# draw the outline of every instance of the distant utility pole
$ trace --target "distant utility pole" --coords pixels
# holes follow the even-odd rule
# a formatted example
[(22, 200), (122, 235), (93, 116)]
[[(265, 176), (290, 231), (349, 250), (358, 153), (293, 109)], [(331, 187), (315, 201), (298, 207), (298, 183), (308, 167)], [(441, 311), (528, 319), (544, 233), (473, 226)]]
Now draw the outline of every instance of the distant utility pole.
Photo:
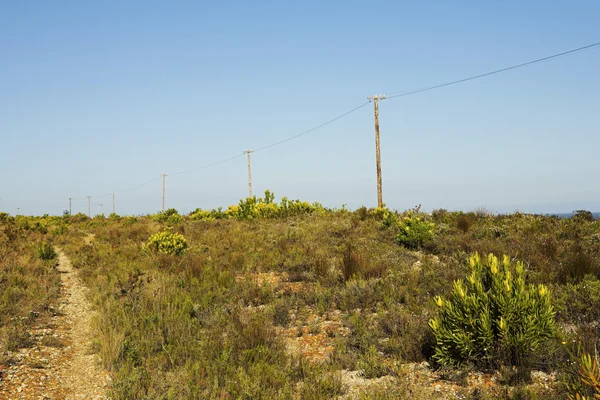
[(112, 213), (115, 214), (115, 194), (113, 191), (112, 196)]
[(91, 218), (91, 196), (87, 196), (88, 202), (88, 217)]
[(101, 203), (99, 205), (101, 209), (101, 213), (103, 216), (103, 205), (105, 204)]
[(168, 174), (161, 174), (162, 180), (162, 212), (166, 211), (165, 210), (165, 179), (167, 175)]
[(251, 167), (251, 153), (255, 151), (251, 150), (247, 150), (243, 152), (246, 153), (247, 153), (247, 157), (248, 175), (248, 181), (249, 193), (249, 197), (250, 199), (253, 195), (252, 190), (252, 186)]
[(69, 198), (69, 215), (72, 215), (72, 198)]
[(376, 150), (376, 158), (377, 180), (378, 207), (380, 208), (383, 207), (382, 188), (381, 160), (380, 149), (379, 115), (378, 104), (379, 100), (386, 99), (386, 95), (374, 95), (367, 98), (374, 103), (374, 112), (375, 128)]

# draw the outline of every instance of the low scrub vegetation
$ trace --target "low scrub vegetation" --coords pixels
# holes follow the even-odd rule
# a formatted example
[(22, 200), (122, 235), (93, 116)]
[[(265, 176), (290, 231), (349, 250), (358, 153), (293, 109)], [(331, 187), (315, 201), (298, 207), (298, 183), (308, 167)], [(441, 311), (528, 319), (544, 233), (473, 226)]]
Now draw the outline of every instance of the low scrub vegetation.
[(6, 214), (0, 212), (0, 364), (10, 362), (15, 353), (21, 348), (30, 346), (32, 342), (27, 329), (35, 319), (48, 318), (52, 315), (51, 309), (59, 295), (59, 276), (52, 261), (56, 256), (53, 245), (49, 241), (53, 235), (51, 226), (62, 226), (58, 218), (54, 219), (47, 217), (40, 218), (10, 217)]
[[(40, 259), (37, 243), (61, 244), (88, 287), (96, 311), (94, 347), (113, 378), (111, 398), (217, 399), (454, 398), (483, 399), (493, 398), (548, 399), (596, 395), (597, 364), (594, 357), (600, 335), (600, 222), (581, 212), (569, 219), (525, 214), (493, 215), (482, 210), (471, 213), (438, 210), (426, 215), (418, 207), (403, 213), (381, 208), (351, 211), (284, 199), (277, 203), (269, 191), (261, 198), (249, 198), (225, 210), (196, 210), (186, 217), (175, 210), (144, 217), (115, 217), (91, 219), (81, 215), (39, 218), (14, 218), (1, 215), (3, 254), (25, 254), (29, 268), (40, 268), (55, 280), (52, 262)], [(1, 288), (19, 287), (23, 274), (3, 257)], [(0, 315), (18, 315), (31, 306), (23, 295), (18, 306)], [(536, 387), (535, 377), (542, 373), (551, 378)], [(92, 242), (83, 240), (87, 232), (96, 235)], [(480, 377), (477, 385), (468, 382), (471, 376)], [(571, 346), (578, 346), (582, 351), (571, 355)], [(10, 332), (21, 330), (15, 322)]]

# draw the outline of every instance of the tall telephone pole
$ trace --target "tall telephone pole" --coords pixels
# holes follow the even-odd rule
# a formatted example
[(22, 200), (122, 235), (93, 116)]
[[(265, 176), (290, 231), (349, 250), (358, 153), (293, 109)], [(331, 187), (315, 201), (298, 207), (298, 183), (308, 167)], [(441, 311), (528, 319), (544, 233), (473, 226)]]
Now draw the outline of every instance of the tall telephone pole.
[(115, 214), (115, 194), (113, 191), (112, 196), (112, 213)]
[(88, 200), (88, 217), (91, 218), (91, 196), (87, 196)]
[(251, 156), (250, 154), (254, 151), (252, 150), (247, 150), (243, 152), (246, 153), (247, 153), (247, 157), (248, 177), (249, 197), (250, 198), (253, 196), (252, 187), (251, 166)]
[(69, 198), (69, 216), (72, 215), (72, 198)]
[(165, 210), (165, 179), (167, 175), (168, 174), (161, 174), (162, 180), (162, 212), (166, 211)]
[(386, 98), (386, 96), (381, 94), (368, 97), (369, 101), (373, 101), (374, 107), (375, 132), (376, 148), (376, 158), (377, 180), (377, 184), (378, 206), (379, 208), (383, 207), (382, 190), (381, 160), (380, 149), (380, 143), (379, 120), (379, 116), (378, 101)]

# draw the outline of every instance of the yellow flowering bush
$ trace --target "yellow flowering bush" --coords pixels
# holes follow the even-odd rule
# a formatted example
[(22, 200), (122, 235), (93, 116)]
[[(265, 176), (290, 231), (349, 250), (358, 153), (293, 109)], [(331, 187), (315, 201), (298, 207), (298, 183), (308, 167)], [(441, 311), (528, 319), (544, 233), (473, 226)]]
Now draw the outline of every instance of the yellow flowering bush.
[(278, 205), (274, 200), (274, 194), (267, 190), (263, 198), (251, 197), (240, 201), (238, 205), (233, 205), (223, 212), (221, 209), (211, 211), (198, 209), (190, 214), (190, 219), (208, 221), (216, 219), (259, 219), (282, 218), (290, 216), (311, 213), (324, 213), (324, 208), (318, 203), (312, 204), (304, 201), (296, 200), (288, 200), (285, 196)]
[(404, 245), (405, 247), (414, 249), (422, 247), (425, 243), (433, 239), (435, 224), (432, 222), (427, 221), (417, 214), (409, 212), (408, 215), (401, 219), (398, 224), (399, 231), (396, 238), (399, 244)]
[(151, 252), (174, 255), (181, 255), (187, 247), (187, 242), (184, 236), (178, 233), (172, 233), (167, 231), (163, 231), (150, 236), (146, 245), (145, 248)]
[(523, 365), (531, 354), (541, 346), (542, 342), (555, 334), (555, 313), (550, 301), (549, 289), (543, 285), (526, 285), (524, 267), (522, 262), (513, 263), (507, 255), (500, 261), (492, 253), (484, 260), (476, 253), (469, 257), (470, 273), (465, 280), (458, 280), (454, 282), (453, 290), (447, 299), (440, 296), (433, 298), (440, 314), (428, 322), (433, 331), (436, 343), (433, 359), (442, 365), (451, 366), (469, 364), (485, 368), (502, 363), (513, 365)]

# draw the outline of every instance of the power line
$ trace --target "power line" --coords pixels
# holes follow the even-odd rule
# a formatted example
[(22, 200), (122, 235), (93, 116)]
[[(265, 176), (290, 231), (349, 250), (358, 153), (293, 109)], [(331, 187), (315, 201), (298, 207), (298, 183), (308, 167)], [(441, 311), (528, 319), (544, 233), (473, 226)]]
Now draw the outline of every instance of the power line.
[[(402, 97), (433, 90), (465, 82), (523, 67), (558, 58), (595, 47), (600, 46), (600, 42), (596, 42), (585, 46), (563, 52), (538, 59), (500, 69), (473, 76), (445, 83), (405, 92), (396, 92), (385, 97), (388, 99)], [(254, 152), (259, 152), (288, 142), (310, 133), (330, 124), (368, 105), (370, 101), (364, 103), (322, 123), (314, 127), (284, 139), (256, 149)], [(199, 167), (167, 174), (173, 176), (203, 170), (225, 163), (244, 156), (247, 152), (243, 152), (231, 157)], [(117, 192), (113, 192), (98, 196), (93, 196), (95, 198), (101, 198), (114, 195), (114, 193), (124, 193), (144, 186), (162, 178), (156, 177), (145, 182)], [(80, 197), (83, 198), (88, 198), (92, 196)]]
[(600, 42), (596, 42), (585, 46), (563, 52), (527, 62), (507, 67), (470, 77), (449, 82), (437, 85), (406, 92), (397, 92), (387, 96), (387, 99), (397, 98), (437, 89), (461, 83), (473, 80), (508, 71), (553, 59), (585, 50), (598, 46), (600, 46)]
[[(151, 179), (141, 184), (119, 191), (114, 192), (115, 194), (122, 193), (139, 188), (157, 180), (161, 179), (160, 176)], [(111, 193), (107, 195), (112, 195), (112, 193)]]
[(201, 170), (225, 163), (240, 157), (244, 156), (245, 153), (241, 153), (236, 155), (220, 161), (212, 163), (196, 168), (186, 170), (178, 172), (167, 174), (171, 176), (183, 174), (187, 173)]
[[(338, 120), (352, 113), (369, 104), (369, 101), (362, 104), (327, 121), (312, 128), (277, 142), (262, 147), (255, 151), (255, 152), (264, 150), (290, 141), (300, 137), (321, 128)], [(243, 156), (247, 153), (243, 152), (234, 156), (196, 168), (170, 173), (167, 175), (174, 176), (189, 173), (210, 168), (233, 160)], [(141, 184), (119, 191), (114, 192), (115, 193), (122, 193), (139, 188), (162, 178), (157, 177), (149, 180)], [(96, 198), (100, 198), (114, 195), (112, 192), (99, 196), (93, 196)]]
[(370, 103), (366, 102), (352, 109), (329, 120), (319, 125), (307, 130), (287, 138), (277, 142), (261, 147), (253, 152), (257, 152), (271, 148), (290, 141), (300, 137), (307, 134), (336, 121), (356, 111)]
[[(366, 102), (354, 108), (324, 122), (314, 127), (299, 133), (277, 142), (272, 143), (268, 145), (261, 147), (253, 151), (256, 152), (261, 151), (290, 141), (312, 132), (336, 121), (352, 113), (369, 104), (369, 102)], [(200, 167), (186, 170), (168, 174), (171, 175), (178, 175), (196, 171), (206, 169), (217, 165), (222, 164), (241, 157), (247, 153), (244, 150), (244, 152), (220, 161), (216, 162)]]

